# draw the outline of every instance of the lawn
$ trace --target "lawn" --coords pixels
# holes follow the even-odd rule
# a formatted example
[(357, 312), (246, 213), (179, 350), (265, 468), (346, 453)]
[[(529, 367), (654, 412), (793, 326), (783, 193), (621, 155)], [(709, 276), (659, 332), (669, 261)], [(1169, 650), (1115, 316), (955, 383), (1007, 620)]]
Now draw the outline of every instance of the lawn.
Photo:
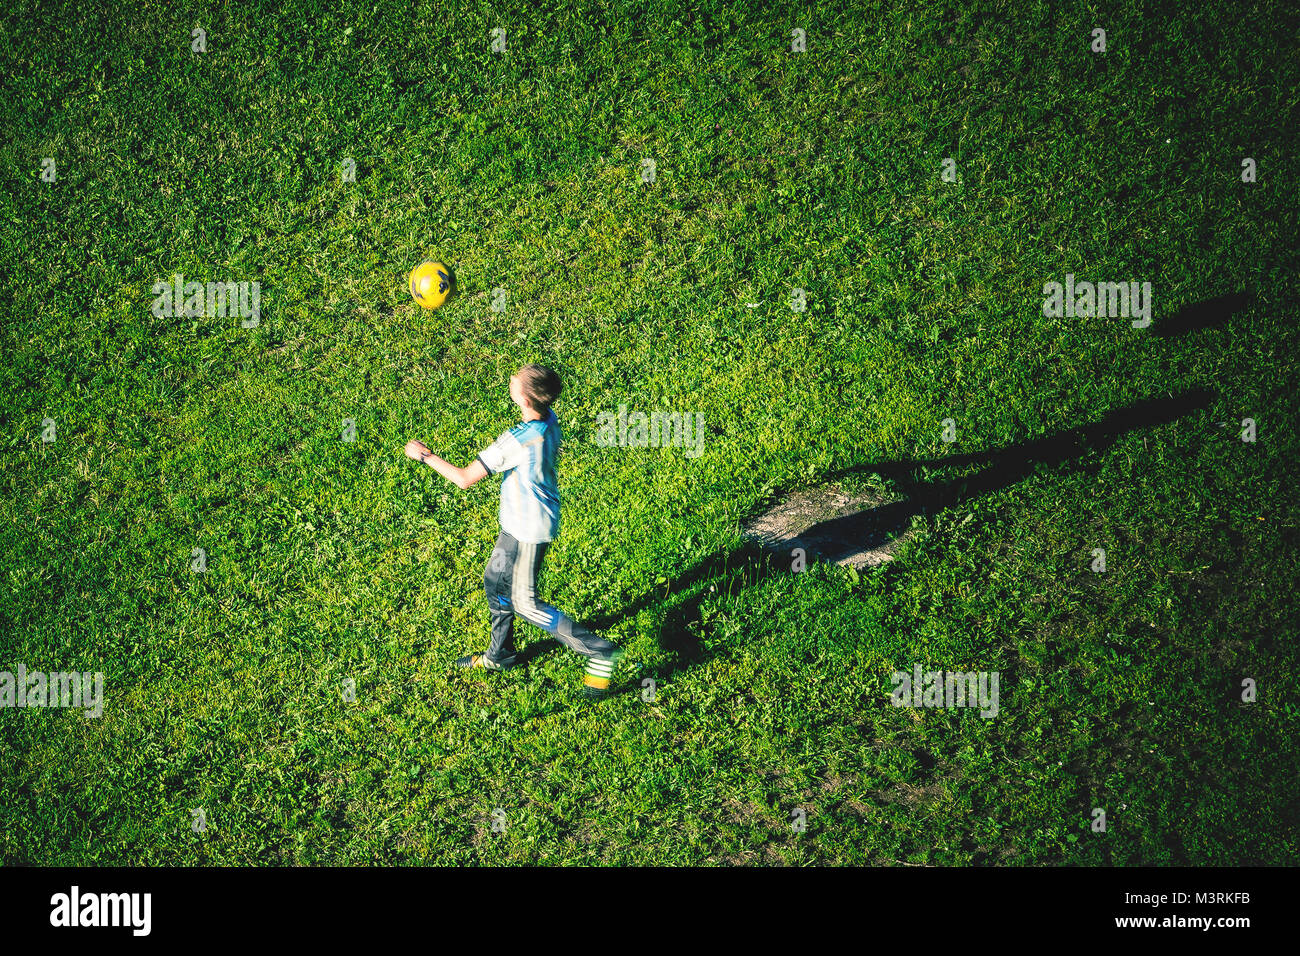
[[(1300, 8), (1280, 1), (1167, 15), (1130, 4), (860, 3), (547, 4), (309, 3), (17, 2), (0, 13), (0, 671), (103, 673), (102, 715), (55, 707), (0, 707), (0, 862), (11, 865), (634, 864), (673, 865), (1130, 865), (1294, 863), (1300, 850), (1300, 694), (1295, 420)], [(410, 438), (463, 465), (518, 420), (506, 383), (529, 361), (561, 373), (563, 532), (548, 554), (542, 595), (628, 648), (608, 700), (581, 698), (582, 658), (520, 622), (527, 666), (504, 673), (459, 672), (453, 663), (488, 640), (482, 574), (497, 535), (497, 478), (462, 492), (401, 452)], [(861, 570), (813, 560), (802, 570), (756, 552), (741, 528), (789, 495), (829, 491), (891, 498), (889, 533), (911, 535), (887, 564)], [(892, 674), (917, 668), (999, 675), (998, 709), (894, 706)], [(600, 415), (618, 409), (701, 415), (703, 451), (598, 442)], [(1045, 284), (1150, 282), (1150, 325), (1125, 315), (1045, 315)], [(155, 315), (155, 283), (258, 282), (258, 317)], [(425, 258), (455, 267), (458, 297), (434, 312), (411, 301), (406, 274)]]

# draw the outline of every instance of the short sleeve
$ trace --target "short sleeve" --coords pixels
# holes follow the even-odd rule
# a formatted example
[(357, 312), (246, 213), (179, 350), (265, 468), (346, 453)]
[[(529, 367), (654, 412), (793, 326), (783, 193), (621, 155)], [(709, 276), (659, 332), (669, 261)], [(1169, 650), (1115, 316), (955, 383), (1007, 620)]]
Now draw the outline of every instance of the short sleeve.
[(502, 473), (512, 469), (525, 461), (526, 455), (523, 446), (511, 432), (507, 431), (501, 434), (497, 440), (476, 457), (481, 462), (490, 474)]

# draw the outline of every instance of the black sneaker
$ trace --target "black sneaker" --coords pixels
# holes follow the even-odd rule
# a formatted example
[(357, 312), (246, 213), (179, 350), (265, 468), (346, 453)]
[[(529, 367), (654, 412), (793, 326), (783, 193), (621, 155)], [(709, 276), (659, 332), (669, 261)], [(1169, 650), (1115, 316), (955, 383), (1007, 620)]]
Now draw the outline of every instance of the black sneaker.
[(489, 661), (484, 654), (471, 654), (461, 658), (457, 662), (457, 666), (461, 668), (482, 668), (490, 670), (508, 670), (513, 664), (507, 664), (503, 665)]

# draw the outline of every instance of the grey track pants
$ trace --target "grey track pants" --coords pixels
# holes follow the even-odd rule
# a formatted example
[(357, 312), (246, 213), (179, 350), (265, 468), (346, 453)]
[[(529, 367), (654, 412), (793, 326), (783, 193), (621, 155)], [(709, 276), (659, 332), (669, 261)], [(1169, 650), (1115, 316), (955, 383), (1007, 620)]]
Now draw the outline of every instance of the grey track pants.
[(537, 579), (549, 543), (523, 543), (502, 530), (497, 540), (483, 579), (490, 611), (491, 641), (486, 653), (487, 661), (507, 667), (515, 662), (514, 619), (516, 614), (552, 635), (567, 647), (587, 657), (610, 655), (618, 647), (585, 627), (554, 607), (538, 601), (536, 594)]

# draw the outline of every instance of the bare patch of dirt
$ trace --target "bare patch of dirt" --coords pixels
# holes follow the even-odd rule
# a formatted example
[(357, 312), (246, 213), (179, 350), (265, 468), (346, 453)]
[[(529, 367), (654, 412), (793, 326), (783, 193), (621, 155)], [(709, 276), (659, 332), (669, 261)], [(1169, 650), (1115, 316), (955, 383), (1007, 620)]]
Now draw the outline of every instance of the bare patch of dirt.
[(857, 816), (864, 819), (874, 817), (877, 813), (879, 809), (859, 800), (855, 797), (850, 797), (843, 802), (843, 808)]
[(735, 824), (746, 824), (756, 821), (769, 828), (771, 827), (771, 822), (764, 813), (752, 804), (738, 799), (732, 796), (728, 796), (723, 800), (722, 807), (728, 823)]
[(763, 855), (765, 863), (769, 865), (773, 865), (784, 866), (788, 865), (784, 857), (773, 843), (769, 843), (764, 845)]
[(788, 562), (792, 549), (803, 548), (811, 559), (862, 569), (883, 564), (893, 559), (898, 549), (917, 534), (911, 526), (912, 508), (906, 501), (887, 497), (874, 492), (848, 493), (833, 485), (798, 491), (742, 527), (744, 535)]
[(738, 852), (725, 854), (719, 861), (722, 865), (731, 866), (750, 866), (759, 864), (759, 855), (756, 851), (750, 850), (743, 850)]

